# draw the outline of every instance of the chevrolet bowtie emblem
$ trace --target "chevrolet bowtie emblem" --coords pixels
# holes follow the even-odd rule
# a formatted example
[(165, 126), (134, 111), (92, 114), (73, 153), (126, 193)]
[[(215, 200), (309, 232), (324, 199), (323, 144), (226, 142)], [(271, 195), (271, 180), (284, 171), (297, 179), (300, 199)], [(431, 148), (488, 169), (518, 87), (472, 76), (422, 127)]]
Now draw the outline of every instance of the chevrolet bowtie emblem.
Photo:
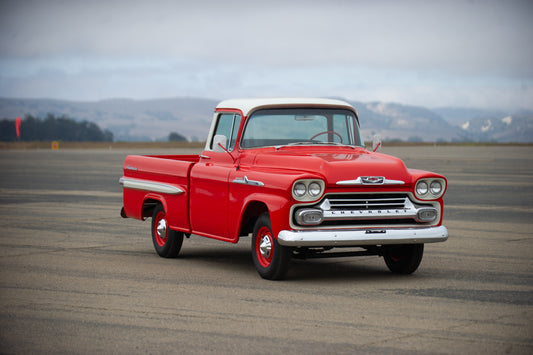
[(361, 180), (363, 184), (383, 184), (385, 180), (385, 178), (384, 177), (372, 176), (364, 176), (366, 177), (361, 177)]

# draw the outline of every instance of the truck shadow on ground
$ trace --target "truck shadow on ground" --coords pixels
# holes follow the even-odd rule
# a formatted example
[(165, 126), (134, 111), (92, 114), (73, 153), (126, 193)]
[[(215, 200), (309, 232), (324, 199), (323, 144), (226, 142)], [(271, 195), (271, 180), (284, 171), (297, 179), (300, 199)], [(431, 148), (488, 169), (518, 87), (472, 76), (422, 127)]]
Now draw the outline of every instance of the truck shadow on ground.
[[(388, 270), (382, 258), (376, 257), (350, 257), (346, 258), (308, 259), (305, 260), (291, 259), (289, 269), (285, 280), (295, 281), (300, 280), (312, 280), (316, 281), (323, 280), (354, 280), (371, 282), (377, 280), (383, 281), (393, 279), (416, 276), (394, 275)], [(182, 250), (178, 258), (184, 262), (197, 264), (199, 266), (208, 266), (220, 271), (229, 273), (233, 276), (241, 273), (243, 277), (257, 274), (252, 259), (251, 252), (246, 248), (223, 248), (219, 247), (210, 248), (203, 247), (186, 250)]]
[(366, 264), (361, 260), (354, 258), (330, 259), (291, 260), (290, 267), (286, 280), (330, 280), (352, 280), (365, 281), (386, 280), (395, 276), (389, 272), (385, 265), (376, 265), (375, 261), (380, 259), (376, 258), (371, 263)]

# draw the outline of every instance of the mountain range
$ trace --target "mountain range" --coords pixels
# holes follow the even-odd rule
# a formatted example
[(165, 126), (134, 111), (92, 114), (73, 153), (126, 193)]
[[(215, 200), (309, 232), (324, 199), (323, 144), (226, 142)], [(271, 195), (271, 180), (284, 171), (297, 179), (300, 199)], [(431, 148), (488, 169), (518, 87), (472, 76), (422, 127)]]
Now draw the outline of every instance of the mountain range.
[[(214, 109), (219, 100), (182, 97), (174, 98), (145, 100), (113, 99), (90, 102), (83, 102), (43, 99), (28, 99), (0, 98), (0, 119), (12, 119), (29, 115), (43, 118), (50, 114), (94, 122), (104, 129), (110, 130), (117, 141), (143, 141), (166, 140), (170, 132), (177, 132), (194, 142), (206, 140)], [(372, 135), (379, 134), (385, 141), (440, 142), (473, 141), (478, 142), (506, 142), (529, 143), (533, 142), (533, 111), (520, 110), (511, 111), (448, 107), (428, 109), (424, 107), (382, 102), (361, 102), (345, 100), (352, 104), (357, 110), (364, 140), (371, 140)]]

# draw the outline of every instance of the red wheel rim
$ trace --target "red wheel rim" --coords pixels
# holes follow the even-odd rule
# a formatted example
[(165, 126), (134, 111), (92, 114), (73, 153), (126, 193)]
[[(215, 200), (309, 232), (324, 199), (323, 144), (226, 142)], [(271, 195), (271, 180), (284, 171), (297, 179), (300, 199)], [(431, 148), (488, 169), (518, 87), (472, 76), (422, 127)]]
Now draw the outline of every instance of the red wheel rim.
[(400, 262), (402, 259), (402, 257), (398, 255), (393, 255), (395, 254), (389, 256), (392, 261), (395, 262)]
[(396, 263), (402, 261), (403, 257), (402, 250), (399, 248), (395, 248), (390, 251), (388, 257), (389, 255), (390, 260)]
[(164, 246), (167, 240), (168, 231), (167, 224), (165, 217), (165, 212), (161, 211), (157, 214), (154, 225), (154, 233), (156, 241), (156, 242), (160, 247)]
[(273, 249), (274, 241), (271, 233), (269, 228), (262, 226), (258, 232), (255, 245), (256, 254), (258, 261), (262, 267), (267, 267), (271, 264), (273, 253)]

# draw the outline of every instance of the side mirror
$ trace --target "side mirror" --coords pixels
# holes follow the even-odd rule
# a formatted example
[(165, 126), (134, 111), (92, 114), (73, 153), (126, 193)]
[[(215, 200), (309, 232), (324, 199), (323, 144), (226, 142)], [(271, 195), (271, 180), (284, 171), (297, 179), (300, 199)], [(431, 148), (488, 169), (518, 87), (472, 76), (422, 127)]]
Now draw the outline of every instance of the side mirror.
[(382, 142), (381, 137), (380, 135), (374, 135), (373, 138), (372, 144), (372, 148), (373, 152), (379, 151), (380, 150), (382, 146)]
[(227, 137), (223, 135), (215, 135), (213, 139), (213, 151), (218, 152), (227, 152), (226, 148), (227, 142)]

